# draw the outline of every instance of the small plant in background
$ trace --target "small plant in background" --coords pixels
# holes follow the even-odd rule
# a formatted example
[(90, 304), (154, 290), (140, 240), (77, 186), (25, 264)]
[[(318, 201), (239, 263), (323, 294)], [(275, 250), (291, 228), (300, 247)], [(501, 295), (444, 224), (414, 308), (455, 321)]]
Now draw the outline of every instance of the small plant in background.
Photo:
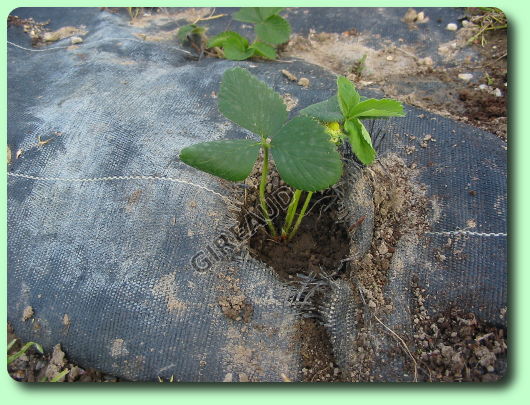
[[(237, 67), (228, 70), (224, 73), (219, 94), (219, 109), (228, 119), (258, 135), (259, 139), (225, 140), (200, 143), (183, 149), (180, 154), (181, 161), (198, 169), (230, 181), (242, 181), (248, 177), (261, 151), (263, 155), (263, 163), (259, 188), (259, 202), (267, 225), (272, 236), (276, 239), (280, 238), (270, 217), (265, 195), (270, 153), (273, 158), (280, 177), (295, 190), (288, 209), (281, 235), (282, 239), (291, 239), (296, 233), (313, 193), (328, 188), (340, 179), (342, 172), (342, 162), (334, 144), (330, 142), (324, 127), (310, 117), (300, 116), (287, 121), (288, 113), (280, 95), (242, 68)], [(292, 225), (303, 190), (307, 192), (306, 197), (296, 223)]]
[(357, 78), (357, 80), (361, 78), (366, 67), (366, 62), (367, 54), (363, 54), (363, 56), (356, 60), (354, 62), (351, 69), (351, 73), (355, 74)]
[(199, 26), (196, 23), (182, 26), (177, 33), (177, 39), (182, 45), (187, 43), (200, 52), (204, 49), (204, 45), (207, 41), (205, 31), (206, 33), (206, 28)]
[(337, 79), (337, 94), (324, 101), (312, 105), (301, 110), (300, 114), (312, 117), (326, 125), (330, 140), (337, 145), (347, 140), (354, 154), (365, 166), (370, 164), (376, 159), (376, 152), (372, 144), (371, 136), (360, 119), (369, 119), (405, 116), (402, 105), (398, 101), (390, 99), (369, 99), (361, 97), (352, 82), (340, 75)]
[(127, 10), (131, 20), (134, 21), (138, 16), (142, 10), (142, 7), (126, 7)]
[(208, 40), (205, 35), (205, 28), (199, 26), (195, 23), (181, 27), (177, 34), (178, 40), (182, 43), (189, 41), (191, 45), (197, 48), (203, 49), (202, 43), (207, 43), (206, 48), (212, 50), (214, 55), (218, 55), (227, 59), (236, 60), (244, 60), (255, 56), (273, 60), (277, 58), (276, 47), (281, 44), (287, 42), (291, 32), (291, 28), (288, 22), (277, 14), (283, 9), (276, 7), (254, 7), (250, 8), (241, 8), (233, 17), (235, 20), (254, 24), (255, 37), (255, 41), (250, 44), (249, 40), (238, 33), (233, 31), (225, 31)]

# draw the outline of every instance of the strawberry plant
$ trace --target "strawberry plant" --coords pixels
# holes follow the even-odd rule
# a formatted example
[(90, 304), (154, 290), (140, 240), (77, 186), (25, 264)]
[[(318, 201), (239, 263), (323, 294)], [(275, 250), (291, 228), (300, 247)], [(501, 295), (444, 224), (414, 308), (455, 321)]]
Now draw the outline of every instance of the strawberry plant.
[[(294, 236), (306, 211), (312, 195), (315, 191), (326, 189), (338, 181), (342, 173), (342, 162), (336, 147), (330, 141), (324, 127), (310, 117), (301, 116), (288, 120), (288, 112), (279, 94), (244, 69), (237, 67), (228, 70), (224, 73), (219, 94), (219, 110), (230, 120), (257, 135), (255, 139), (223, 140), (196, 144), (183, 149), (180, 154), (181, 161), (198, 169), (230, 181), (242, 181), (248, 177), (261, 151), (263, 155), (263, 162), (259, 192), (259, 199), (264, 218), (272, 236), (278, 240), (278, 235), (270, 217), (265, 195), (267, 176), (269, 168), (269, 154), (273, 158), (280, 177), (289, 185), (295, 189), (287, 214), (281, 235), (283, 239), (289, 239)], [(295, 224), (293, 222), (301, 195), (303, 191), (307, 192), (304, 204)]]
[(352, 82), (340, 75), (337, 79), (337, 94), (324, 101), (312, 105), (301, 110), (300, 114), (312, 117), (326, 125), (328, 134), (333, 142), (339, 144), (347, 139), (353, 152), (362, 163), (368, 165), (376, 159), (376, 152), (373, 147), (370, 134), (361, 121), (361, 119), (369, 119), (405, 116), (402, 105), (398, 101), (390, 99), (367, 99), (360, 96)]
[[(246, 7), (239, 10), (233, 17), (235, 20), (254, 24), (254, 28), (256, 40), (250, 44), (248, 39), (236, 32), (232, 31), (225, 31), (208, 40), (207, 45), (207, 49), (219, 51), (212, 54), (220, 54), (227, 59), (236, 60), (244, 60), (255, 56), (267, 59), (277, 59), (276, 46), (288, 41), (291, 30), (290, 24), (285, 19), (278, 15), (282, 8), (276, 7)], [(205, 40), (205, 29), (195, 24), (190, 24), (180, 28), (177, 34), (178, 40), (183, 43), (188, 41), (192, 44), (201, 43)]]
[[(338, 93), (327, 100), (310, 106), (301, 111), (302, 115), (289, 120), (287, 110), (279, 94), (244, 69), (237, 67), (228, 70), (224, 73), (219, 94), (219, 110), (230, 120), (257, 135), (257, 139), (222, 140), (200, 143), (184, 148), (180, 154), (181, 161), (195, 168), (230, 181), (242, 181), (248, 177), (261, 151), (263, 155), (263, 161), (259, 191), (260, 206), (272, 237), (290, 240), (296, 234), (314, 192), (326, 189), (338, 181), (342, 173), (342, 161), (336, 146), (347, 139), (353, 151), (362, 163), (369, 164), (375, 159), (376, 154), (369, 133), (359, 119), (398, 116), (404, 116), (402, 105), (398, 101), (387, 99), (362, 99), (351, 82), (346, 77), (339, 77), (337, 81)], [(268, 169), (270, 154), (280, 176), (294, 191), (279, 236), (270, 217), (265, 195)], [(301, 209), (294, 222), (303, 191), (307, 192)]]

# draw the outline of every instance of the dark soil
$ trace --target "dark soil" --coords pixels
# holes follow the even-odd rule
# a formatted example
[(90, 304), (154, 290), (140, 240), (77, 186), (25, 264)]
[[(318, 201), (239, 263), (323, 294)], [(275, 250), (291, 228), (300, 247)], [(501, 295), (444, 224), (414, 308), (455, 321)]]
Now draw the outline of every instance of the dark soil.
[(333, 358), (332, 349), (326, 329), (317, 321), (313, 319), (304, 319), (299, 322), (298, 327), (298, 338), (300, 346), (300, 351), (302, 363), (302, 381), (307, 382), (339, 382), (343, 381), (340, 369), (335, 363)]
[(505, 329), (485, 324), (479, 321), (473, 313), (466, 313), (455, 308), (448, 309), (445, 313), (429, 316), (423, 307), (422, 289), (414, 280), (412, 288), (417, 306), (414, 316), (414, 323), (416, 332), (414, 336), (420, 367), (426, 370), (426, 381), (439, 382), (492, 382), (500, 380), (506, 374), (507, 364), (507, 335)]
[[(321, 276), (333, 274), (341, 266), (341, 260), (347, 257), (349, 252), (349, 240), (346, 227), (337, 220), (337, 205), (329, 202), (334, 200), (331, 191), (313, 194), (313, 203), (310, 207), (309, 214), (305, 216), (296, 235), (290, 242), (284, 241), (275, 241), (265, 232), (257, 232), (250, 240), (249, 246), (253, 255), (273, 268), (283, 280), (290, 280), (298, 273), (308, 275), (312, 274)], [(280, 228), (284, 218), (282, 215), (276, 226)]]

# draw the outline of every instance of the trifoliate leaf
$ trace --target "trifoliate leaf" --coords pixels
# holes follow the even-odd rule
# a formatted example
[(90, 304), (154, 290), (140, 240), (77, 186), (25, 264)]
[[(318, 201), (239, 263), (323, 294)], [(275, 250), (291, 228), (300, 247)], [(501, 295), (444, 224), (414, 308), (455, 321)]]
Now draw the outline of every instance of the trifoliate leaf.
[(244, 69), (237, 67), (225, 71), (219, 93), (219, 109), (226, 117), (241, 126), (263, 137), (273, 138), (283, 124), (287, 119), (288, 114), (284, 103), (278, 93)]

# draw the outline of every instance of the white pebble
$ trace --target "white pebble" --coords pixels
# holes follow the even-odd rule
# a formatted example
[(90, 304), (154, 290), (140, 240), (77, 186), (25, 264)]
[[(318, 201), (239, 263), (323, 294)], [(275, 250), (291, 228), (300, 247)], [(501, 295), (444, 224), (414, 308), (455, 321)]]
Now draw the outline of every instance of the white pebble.
[(493, 93), (496, 97), (502, 97), (502, 93), (500, 89), (498, 88), (496, 88)]
[(460, 73), (459, 75), (458, 73), (458, 78), (462, 79), (460, 80), (468, 81), (472, 79), (473, 78), (473, 74), (469, 73)]
[(459, 28), (458, 27), (455, 23), (449, 23), (448, 25), (447, 23), (446, 29), (450, 31), (455, 31)]

